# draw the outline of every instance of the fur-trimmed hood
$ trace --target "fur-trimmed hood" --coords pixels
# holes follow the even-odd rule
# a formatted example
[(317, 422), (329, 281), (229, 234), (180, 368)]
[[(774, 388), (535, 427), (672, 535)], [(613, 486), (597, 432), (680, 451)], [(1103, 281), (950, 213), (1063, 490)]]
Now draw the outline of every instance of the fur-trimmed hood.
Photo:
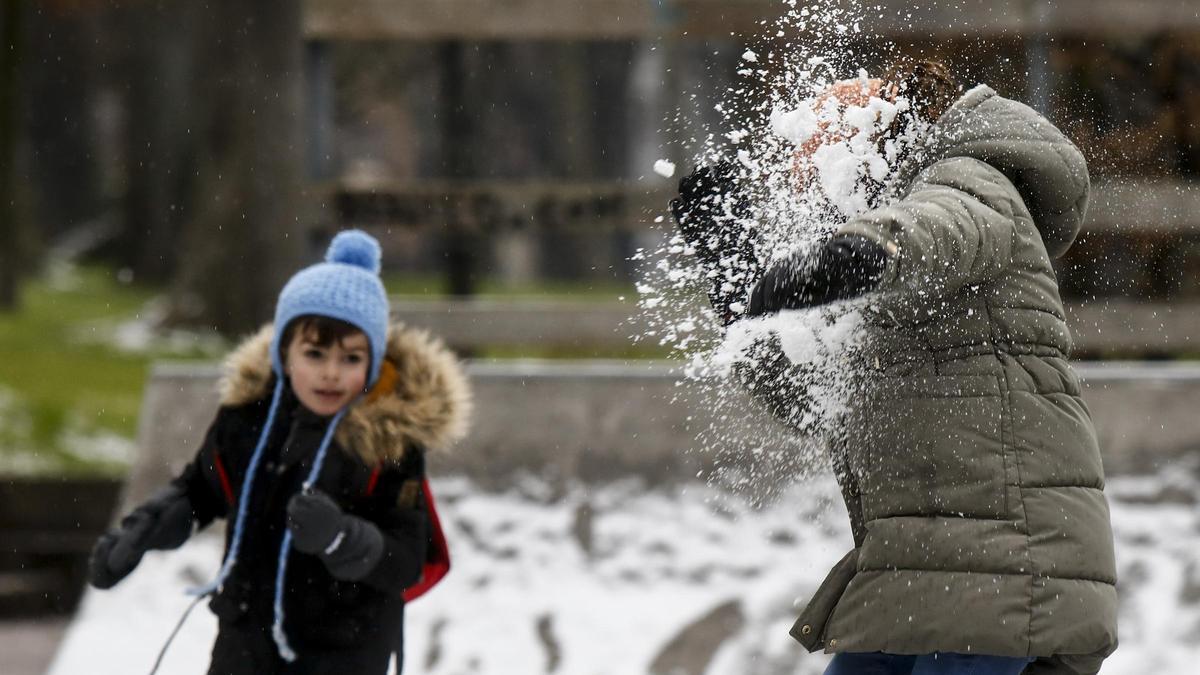
[[(370, 392), (353, 404), (338, 426), (335, 439), (342, 448), (357, 455), (369, 464), (400, 461), (409, 446), (423, 449), (445, 449), (466, 435), (472, 405), (468, 381), (457, 359), (441, 342), (424, 331), (408, 328), (397, 322), (389, 327), (384, 363), (377, 382)], [(233, 350), (225, 361), (219, 385), (221, 406), (239, 406), (266, 398), (270, 395), (273, 375), (269, 353), (274, 327), (268, 324)]]

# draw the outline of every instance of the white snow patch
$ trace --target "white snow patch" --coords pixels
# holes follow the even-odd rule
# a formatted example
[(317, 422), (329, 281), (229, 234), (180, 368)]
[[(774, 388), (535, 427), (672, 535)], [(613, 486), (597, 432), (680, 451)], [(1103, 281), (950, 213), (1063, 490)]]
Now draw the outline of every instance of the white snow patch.
[(676, 165), (671, 161), (664, 159), (659, 159), (654, 162), (653, 168), (654, 172), (661, 176), (668, 178), (672, 177), (675, 173), (676, 169)]
[[(495, 495), (476, 492), (464, 479), (442, 479), (433, 484), (452, 551), (453, 569), (444, 582), (407, 609), (405, 648), (409, 673), (532, 673), (545, 671), (547, 653), (536, 631), (539, 619), (550, 616), (550, 630), (562, 651), (558, 673), (595, 674), (598, 662), (610, 673), (645, 673), (660, 650), (683, 628), (724, 601), (741, 600), (748, 627), (737, 639), (738, 649), (758, 650), (765, 643), (806, 667), (788, 672), (820, 673), (827, 657), (807, 654), (783, 632), (764, 632), (788, 620), (797, 596), (807, 596), (851, 544), (848, 533), (835, 526), (845, 515), (829, 508), (838, 491), (829, 479), (806, 485), (788, 502), (758, 512), (697, 485), (678, 495), (642, 491), (636, 483), (576, 489), (549, 505), (535, 488)], [(111, 591), (89, 590), (47, 675), (119, 675), (146, 671), (189, 601), (182, 589), (216, 573), (222, 540), (202, 535), (177, 552), (149, 554), (137, 571)], [(206, 607), (196, 608), (168, 653), (161, 675), (199, 675), (205, 672), (216, 625)], [(572, 531), (577, 512), (585, 503), (594, 513), (591, 542), (586, 550)], [(426, 664), (434, 649), (441, 655), (435, 664)]]
[[(74, 675), (80, 673), (95, 675), (120, 675), (149, 672), (160, 649), (178, 620), (192, 600), (182, 590), (215, 576), (219, 565), (221, 542), (219, 536), (197, 536), (179, 551), (147, 553), (136, 572), (110, 591), (88, 589), (48, 671), (48, 675)], [(192, 613), (167, 653), (159, 672), (163, 675), (203, 675), (206, 671), (216, 630), (216, 619), (202, 602)]]
[(137, 454), (137, 443), (131, 438), (101, 429), (87, 429), (77, 424), (70, 424), (60, 436), (59, 442), (70, 454), (82, 460), (115, 463), (125, 465), (131, 465)]
[(228, 341), (214, 331), (187, 330), (163, 327), (169, 309), (166, 297), (159, 297), (147, 302), (135, 317), (116, 321), (110, 320), (95, 322), (84, 327), (76, 332), (75, 339), (83, 343), (104, 343), (126, 353), (183, 354), (204, 354), (218, 357), (229, 349)]
[[(543, 673), (548, 656), (536, 626), (546, 616), (562, 658), (556, 673), (591, 675), (601, 663), (606, 673), (646, 673), (655, 656), (683, 627), (730, 599), (740, 602), (746, 625), (719, 647), (706, 675), (818, 675), (828, 657), (808, 654), (787, 635), (792, 620), (831, 567), (852, 544), (836, 485), (829, 477), (796, 485), (772, 505), (757, 509), (700, 485), (676, 493), (646, 492), (633, 482), (602, 486), (576, 486), (554, 500), (554, 491), (527, 480), (503, 495), (479, 492), (464, 479), (450, 478), (433, 481), (453, 555), (453, 570), (444, 582), (407, 610), (406, 647), (409, 673)], [(1120, 499), (1128, 479), (1114, 476), (1109, 482), (1120, 583), (1121, 646), (1100, 671), (1105, 675), (1188, 672), (1200, 657), (1200, 550), (1195, 541), (1200, 527), (1200, 486), (1193, 480), (1186, 486), (1192, 502), (1145, 503)], [(89, 590), (47, 675), (120, 675), (146, 671), (189, 600), (182, 589), (215, 574), (220, 555), (221, 538), (206, 533), (174, 553), (150, 553), (132, 576), (108, 592)], [(206, 607), (197, 607), (167, 654), (162, 675), (199, 675), (205, 672), (216, 625)], [(590, 544), (585, 548), (572, 532), (580, 508), (586, 505), (593, 513)]]

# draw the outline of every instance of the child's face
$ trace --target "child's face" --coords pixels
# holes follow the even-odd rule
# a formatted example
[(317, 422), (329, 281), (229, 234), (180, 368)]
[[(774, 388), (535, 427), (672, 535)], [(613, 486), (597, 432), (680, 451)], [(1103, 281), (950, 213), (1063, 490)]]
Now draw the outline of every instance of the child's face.
[(369, 358), (369, 343), (364, 333), (355, 332), (325, 347), (314, 344), (315, 335), (310, 331), (297, 331), (286, 349), (285, 372), (289, 375), (293, 392), (304, 406), (314, 413), (325, 417), (334, 414), (363, 391), (366, 383)]

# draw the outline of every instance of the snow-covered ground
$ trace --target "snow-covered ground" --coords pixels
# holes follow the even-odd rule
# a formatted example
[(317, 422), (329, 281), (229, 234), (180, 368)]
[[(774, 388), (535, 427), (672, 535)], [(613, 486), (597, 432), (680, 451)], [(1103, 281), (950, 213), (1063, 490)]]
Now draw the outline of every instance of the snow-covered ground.
[[(683, 673), (715, 675), (817, 674), (827, 658), (807, 654), (787, 634), (798, 607), (851, 543), (836, 488), (829, 478), (798, 484), (772, 505), (757, 509), (702, 485), (665, 492), (644, 490), (635, 482), (555, 491), (531, 480), (501, 494), (480, 492), (463, 479), (443, 479), (434, 484), (452, 548), (454, 568), (443, 584), (408, 608), (407, 670), (424, 673), (562, 673), (584, 675)], [(1200, 486), (1194, 470), (1179, 469), (1155, 478), (1116, 478), (1109, 482), (1121, 580), (1121, 647), (1105, 666), (1104, 675), (1191, 673), (1200, 656)], [(49, 673), (53, 675), (148, 673), (158, 650), (189, 601), (182, 589), (212, 576), (220, 555), (216, 537), (202, 536), (175, 553), (149, 555), (139, 570), (112, 592), (89, 592)], [(203, 674), (216, 625), (205, 607), (197, 608), (170, 649), (160, 673)]]

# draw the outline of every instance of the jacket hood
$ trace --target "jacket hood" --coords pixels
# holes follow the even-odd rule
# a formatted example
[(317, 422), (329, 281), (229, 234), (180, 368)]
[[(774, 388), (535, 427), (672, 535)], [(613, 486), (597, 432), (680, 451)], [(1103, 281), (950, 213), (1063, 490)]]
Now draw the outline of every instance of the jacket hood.
[(1083, 223), (1088, 203), (1090, 184), (1085, 160), (1078, 148), (1044, 117), (1024, 104), (1001, 97), (989, 87), (981, 85), (970, 90), (945, 112), (934, 125), (928, 142), (907, 172), (902, 171), (902, 184), (909, 184), (920, 170), (942, 160), (957, 157), (969, 157), (983, 161), (1001, 171), (1016, 187), (1030, 212), (1051, 258), (1058, 258), (1071, 246)]
[[(457, 359), (442, 343), (425, 332), (394, 323), (389, 328), (385, 353), (378, 380), (372, 390), (352, 404), (338, 426), (335, 438), (342, 448), (357, 455), (369, 464), (401, 461), (407, 448), (444, 449), (466, 436), (472, 405), (467, 378)], [(219, 385), (221, 406), (239, 406), (270, 397), (273, 380), (270, 351), (274, 329), (269, 323), (233, 350), (225, 361)]]

